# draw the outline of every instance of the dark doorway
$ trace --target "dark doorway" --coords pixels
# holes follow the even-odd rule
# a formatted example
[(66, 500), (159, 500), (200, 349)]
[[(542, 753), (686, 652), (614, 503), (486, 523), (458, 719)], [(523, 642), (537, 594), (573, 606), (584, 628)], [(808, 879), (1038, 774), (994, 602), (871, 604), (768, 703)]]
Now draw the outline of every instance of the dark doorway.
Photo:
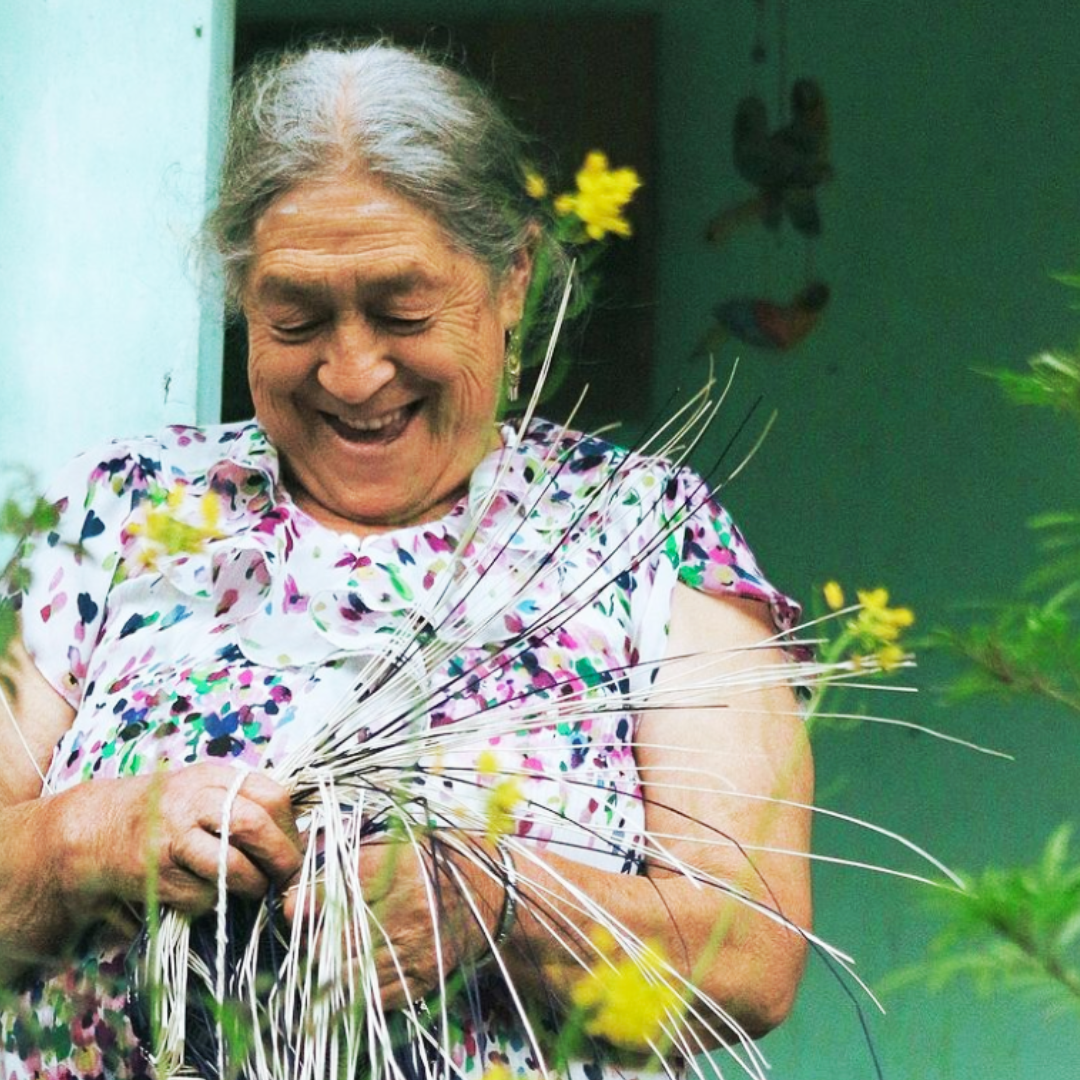
[[(403, 45), (423, 47), (460, 65), (495, 91), (524, 130), (538, 137), (539, 159), (557, 192), (574, 188), (574, 175), (589, 150), (602, 149), (615, 166), (630, 165), (644, 180), (629, 212), (635, 233), (630, 240), (613, 240), (601, 259), (601, 285), (589, 316), (568, 341), (574, 359), (565, 383), (541, 411), (553, 419), (564, 419), (586, 383), (590, 389), (576, 425), (591, 428), (615, 421), (640, 419), (648, 403), (653, 344), (656, 243), (656, 97), (655, 16), (643, 15), (548, 19), (503, 19), (446, 23), (368, 18), (347, 24), (314, 18), (238, 22), (236, 41), (236, 71), (259, 52), (295, 45), (321, 35), (373, 36), (383, 34)], [(241, 419), (253, 414), (245, 375), (246, 351), (243, 327), (233, 325), (226, 334), (223, 404), (223, 420)]]

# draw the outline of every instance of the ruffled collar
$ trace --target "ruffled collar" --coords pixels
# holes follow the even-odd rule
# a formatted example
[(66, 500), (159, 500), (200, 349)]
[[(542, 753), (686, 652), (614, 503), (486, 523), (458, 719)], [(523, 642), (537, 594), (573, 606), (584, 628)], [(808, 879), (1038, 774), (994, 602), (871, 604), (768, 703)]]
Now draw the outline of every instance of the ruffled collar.
[(216, 536), (197, 550), (158, 561), (157, 569), (180, 593), (213, 605), (219, 633), (234, 628), (241, 649), (252, 661), (269, 666), (309, 665), (360, 653), (392, 651), (417, 633), (440, 635), (450, 643), (491, 644), (513, 637), (542, 604), (555, 602), (574, 566), (562, 559), (552, 567), (549, 553), (574, 526), (572, 504), (560, 465), (552, 467), (550, 457), (557, 449), (556, 429), (541, 420), (523, 434), (509, 423), (500, 428), (504, 445), (484, 458), (472, 475), (467, 494), (441, 519), (363, 537), (329, 530), (298, 508), (283, 485), (278, 455), (256, 423), (225, 429), (217, 442), (206, 438), (185, 450), (185, 469), (193, 458), (203, 458), (196, 473), (188, 472), (193, 496), (214, 491), (222, 507)]

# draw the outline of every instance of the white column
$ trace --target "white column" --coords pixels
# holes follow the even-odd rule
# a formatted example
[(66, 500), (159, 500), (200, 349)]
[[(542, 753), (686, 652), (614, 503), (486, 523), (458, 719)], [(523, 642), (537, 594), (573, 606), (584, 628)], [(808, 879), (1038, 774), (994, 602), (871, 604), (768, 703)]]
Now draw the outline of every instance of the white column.
[(153, 431), (164, 424), (216, 420), (220, 401), (221, 307), (218, 287), (199, 266), (193, 243), (214, 182), (224, 132), (236, 0), (0, 0), (0, 433), (0, 495), (10, 488), (13, 465), (27, 466), (40, 482), (75, 451), (106, 437)]

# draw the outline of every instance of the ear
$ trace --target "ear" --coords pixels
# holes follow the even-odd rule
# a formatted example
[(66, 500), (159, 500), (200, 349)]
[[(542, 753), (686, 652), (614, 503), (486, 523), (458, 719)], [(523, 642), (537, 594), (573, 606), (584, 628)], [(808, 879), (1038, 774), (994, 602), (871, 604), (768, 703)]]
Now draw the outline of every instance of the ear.
[(497, 301), (500, 320), (505, 330), (509, 331), (518, 325), (524, 313), (526, 299), (533, 272), (536, 246), (539, 240), (539, 229), (530, 234), (529, 241), (518, 250), (500, 286)]

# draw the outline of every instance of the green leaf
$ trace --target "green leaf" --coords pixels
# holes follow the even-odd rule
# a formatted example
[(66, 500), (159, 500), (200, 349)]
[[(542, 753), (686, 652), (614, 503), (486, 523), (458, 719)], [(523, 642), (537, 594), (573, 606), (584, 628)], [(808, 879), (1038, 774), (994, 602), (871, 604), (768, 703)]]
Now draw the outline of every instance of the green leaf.
[(929, 958), (890, 977), (886, 984), (891, 988), (922, 981), (936, 990), (960, 978), (968, 978), (979, 991), (996, 990), (1003, 981), (1042, 998), (1080, 1016), (1080, 866), (1071, 856), (1072, 824), (1064, 823), (1050, 836), (1039, 859), (1030, 867), (990, 868), (966, 879), (966, 889), (942, 893), (935, 905), (944, 917), (944, 925), (931, 943)]
[(1072, 354), (1045, 352), (1028, 360), (1028, 372), (1024, 373), (1007, 369), (985, 370), (980, 373), (996, 381), (1007, 397), (1016, 404), (1041, 406), (1072, 414), (1080, 420), (1080, 361)]
[(38, 532), (44, 532), (55, 528), (59, 521), (59, 511), (54, 504), (43, 498), (39, 498), (32, 507), (28, 516), (28, 524), (31, 531)]
[(1080, 512), (1074, 511), (1051, 511), (1031, 517), (1029, 524), (1033, 529), (1046, 529), (1062, 527), (1080, 529)]
[(8, 648), (16, 633), (17, 623), (16, 614), (10, 601), (0, 598), (0, 659), (6, 656)]
[(945, 630), (933, 635), (930, 642), (968, 660), (971, 667), (950, 684), (946, 695), (953, 701), (983, 693), (1035, 695), (1050, 699), (1076, 712), (1080, 712), (1080, 635), (1076, 611), (1058, 598), (1052, 598), (1051, 602), (1039, 604), (1016, 603), (999, 605), (994, 611), (992, 621), (973, 624), (961, 631)]
[(1080, 288), (1080, 273), (1062, 273), (1058, 272), (1050, 275), (1053, 280), (1070, 287)]

